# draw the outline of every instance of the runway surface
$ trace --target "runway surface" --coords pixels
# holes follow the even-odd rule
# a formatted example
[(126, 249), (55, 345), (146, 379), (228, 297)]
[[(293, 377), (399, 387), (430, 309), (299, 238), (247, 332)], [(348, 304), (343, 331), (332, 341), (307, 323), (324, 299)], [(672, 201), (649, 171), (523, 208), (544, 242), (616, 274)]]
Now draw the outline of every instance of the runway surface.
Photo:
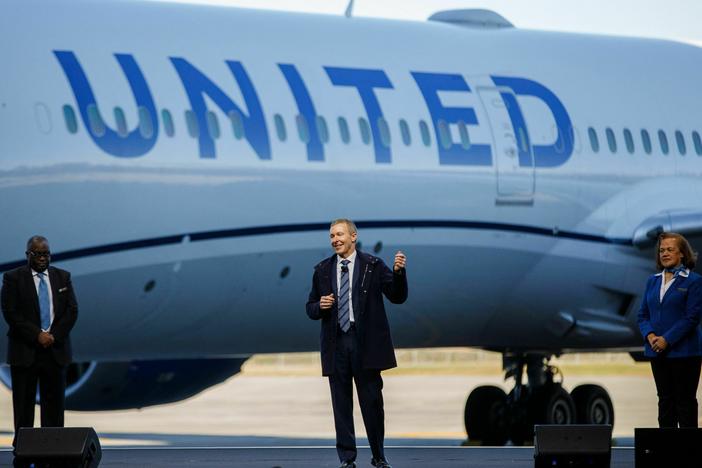
[[(329, 447), (247, 447), (231, 448), (109, 448), (104, 450), (102, 460), (99, 466), (103, 468), (120, 467), (152, 467), (159, 468), (195, 467), (288, 468), (335, 468), (339, 465), (335, 450)], [(533, 447), (507, 447), (503, 448), (475, 447), (417, 447), (396, 446), (385, 448), (389, 462), (396, 468), (534, 468)], [(634, 450), (625, 448), (613, 449), (611, 468), (634, 468)], [(370, 449), (360, 449), (357, 464), (359, 468), (370, 467)], [(0, 456), (0, 466), (11, 466), (12, 457), (10, 452), (2, 452)]]
[[(94, 427), (104, 446), (214, 446), (225, 447), (285, 445), (326, 445), (335, 437), (328, 381), (320, 376), (252, 376), (243, 373), (184, 402), (135, 410), (99, 412), (66, 412), (66, 426)], [(411, 440), (426, 444), (458, 446), (465, 438), (463, 412), (467, 396), (476, 385), (489, 384), (507, 387), (500, 376), (386, 375), (384, 389), (387, 440), (407, 445), (404, 441)], [(656, 427), (657, 393), (651, 377), (635, 376), (600, 376), (595, 378), (575, 376), (566, 379), (566, 388), (570, 389), (581, 383), (600, 383), (610, 392), (615, 410), (614, 437), (632, 438), (635, 427)], [(12, 431), (11, 395), (9, 391), (0, 389), (0, 448), (10, 446)], [(357, 404), (355, 410), (356, 430), (359, 444), (367, 443)]]
[[(339, 464), (334, 447), (334, 431), (328, 382), (320, 376), (288, 376), (254, 375), (243, 373), (184, 402), (136, 410), (103, 412), (66, 412), (66, 425), (94, 427), (103, 447), (103, 467), (239, 467), (294, 468), (335, 467)], [(509, 388), (499, 375), (389, 375), (385, 375), (386, 444), (388, 457), (395, 468), (506, 467), (533, 467), (533, 447), (460, 447), (464, 440), (463, 411), (467, 395), (478, 385), (489, 384)], [(633, 436), (635, 427), (656, 427), (657, 398), (651, 376), (608, 375), (593, 377), (573, 375), (566, 379), (565, 386), (568, 390), (581, 383), (599, 383), (609, 391), (615, 407), (614, 443), (612, 468), (634, 467)], [(11, 396), (8, 390), (0, 390), (0, 466), (10, 466), (12, 455), (1, 447), (9, 447), (12, 434)], [(356, 404), (356, 428), (359, 447), (367, 446), (360, 413)], [(367, 447), (359, 449), (358, 467), (370, 467), (370, 453)]]

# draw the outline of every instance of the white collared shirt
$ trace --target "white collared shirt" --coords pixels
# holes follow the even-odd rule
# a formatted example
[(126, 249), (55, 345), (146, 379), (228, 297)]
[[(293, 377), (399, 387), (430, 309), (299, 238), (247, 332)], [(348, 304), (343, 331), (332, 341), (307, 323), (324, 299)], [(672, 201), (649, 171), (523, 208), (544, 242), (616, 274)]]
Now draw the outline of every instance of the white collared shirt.
[[(665, 270), (655, 275), (657, 276), (661, 276), (661, 286), (660, 288), (659, 299), (661, 303), (665, 294), (676, 278), (674, 275), (666, 284), (664, 274)], [(679, 272), (679, 276), (685, 277), (689, 277), (690, 269), (686, 269)]]
[[(348, 266), (349, 293), (348, 291), (349, 297), (349, 317), (352, 324), (355, 320), (353, 309), (352, 297), (353, 275), (354, 269), (357, 253), (354, 249), (354, 252), (345, 260), (349, 260)], [(337, 299), (338, 297), (338, 291), (340, 286), (341, 276), (341, 269), (342, 263), (340, 262), (344, 259), (337, 255), (337, 266), (336, 270), (337, 274)]]
[[(52, 324), (54, 320), (54, 314), (53, 297), (51, 285), (49, 277), (48, 269), (43, 272), (44, 276), (44, 280), (46, 284), (48, 291), (50, 310), (50, 323)], [(32, 269), (31, 269), (37, 294), (37, 298), (39, 294), (39, 288), (40, 280), (39, 273)], [(48, 331), (47, 329), (42, 331)]]

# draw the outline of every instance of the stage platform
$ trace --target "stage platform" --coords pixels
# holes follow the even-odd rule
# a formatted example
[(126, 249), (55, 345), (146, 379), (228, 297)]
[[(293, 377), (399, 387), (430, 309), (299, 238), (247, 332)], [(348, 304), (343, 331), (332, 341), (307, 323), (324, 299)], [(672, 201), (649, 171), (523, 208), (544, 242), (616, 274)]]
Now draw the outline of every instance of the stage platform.
[[(104, 448), (100, 468), (175, 468), (180, 467), (217, 468), (221, 467), (256, 468), (336, 468), (339, 464), (334, 447), (262, 446), (258, 447), (178, 447)], [(385, 451), (389, 461), (395, 468), (534, 468), (533, 447), (476, 447), (388, 446)], [(612, 448), (611, 468), (634, 468), (634, 448)], [(358, 468), (370, 467), (370, 449), (360, 448), (357, 463)], [(12, 466), (12, 453), (3, 450), (0, 454), (0, 467)]]

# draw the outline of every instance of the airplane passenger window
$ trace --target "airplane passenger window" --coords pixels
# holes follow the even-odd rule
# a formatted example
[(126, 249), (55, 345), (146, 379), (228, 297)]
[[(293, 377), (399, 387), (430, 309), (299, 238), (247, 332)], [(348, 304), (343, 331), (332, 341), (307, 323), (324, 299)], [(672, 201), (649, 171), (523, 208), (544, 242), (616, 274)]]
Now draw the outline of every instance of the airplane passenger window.
[(431, 145), (431, 137), (428, 125), (427, 124), (424, 120), (420, 120), (419, 123), (420, 132), (423, 144), (427, 147)]
[(217, 116), (214, 112), (208, 111), (206, 115), (206, 119), (209, 137), (213, 139), (217, 139), (221, 137), (220, 129)]
[(148, 110), (142, 106), (138, 106), (139, 126), (139, 130), (141, 135), (145, 138), (152, 138), (154, 130), (153, 123), (151, 116)]
[(615, 134), (611, 128), (607, 128), (606, 131), (606, 135), (608, 144), (610, 151), (610, 152), (615, 153), (617, 152), (617, 146)]
[(281, 115), (276, 113), (274, 116), (274, 122), (278, 139), (281, 141), (285, 141), (287, 137), (285, 123)]
[(552, 132), (555, 142), (554, 146), (557, 153), (562, 154), (565, 149), (565, 139), (560, 127), (555, 124), (552, 128)]
[(439, 137), (440, 143), (443, 148), (448, 150), (452, 146), (452, 141), (449, 127), (445, 120), (439, 119), (437, 123), (439, 132)]
[(173, 120), (171, 114), (166, 108), (161, 111), (161, 115), (165, 133), (169, 137), (174, 137), (174, 129)]
[(198, 123), (192, 110), (185, 110), (186, 125), (188, 130), (188, 134), (193, 138), (199, 138), (199, 128)]
[(678, 149), (679, 153), (684, 156), (685, 154), (686, 156), (686, 145), (683, 134), (679, 130), (675, 132), (675, 136)]
[(220, 136), (220, 129), (217, 117), (214, 112), (208, 111), (206, 115), (206, 119), (208, 130), (209, 137), (213, 139), (218, 139)]
[(77, 133), (78, 128), (76, 116), (72, 106), (68, 105), (63, 105), (63, 112), (64, 118), (68, 132), (72, 134)]
[(329, 139), (329, 135), (327, 123), (325, 118), (321, 116), (316, 116), (316, 122), (317, 132), (322, 143), (328, 143)]
[(598, 153), (600, 148), (599, 143), (599, 142), (596, 130), (592, 127), (588, 127), (588, 134), (590, 143), (592, 150), (594, 153)]
[(702, 141), (698, 132), (693, 130), (692, 135), (693, 142), (695, 149), (695, 151), (698, 156), (702, 156)]
[(519, 140), (518, 141), (522, 152), (526, 153), (529, 152), (528, 143), (528, 138), (525, 130), (523, 126), (519, 126), (518, 131)]
[(231, 122), (232, 130), (234, 137), (238, 140), (243, 138), (244, 134), (244, 130), (242, 116), (237, 110), (233, 110), (228, 113), (228, 116)]
[(630, 154), (634, 154), (634, 143), (632, 134), (630, 130), (628, 129), (624, 129), (623, 133), (624, 135), (625, 143), (627, 150)]
[(470, 149), (471, 144), (470, 141), (467, 126), (463, 121), (458, 121), (458, 125), (462, 148), (466, 150)]
[(303, 115), (299, 114), (296, 117), (296, 121), (298, 132), (299, 137), (301, 141), (305, 143), (309, 143), (310, 137), (309, 129), (306, 118)]
[(116, 122), (117, 130), (118, 135), (123, 138), (127, 136), (127, 125), (125, 115), (123, 110), (119, 107), (114, 107), (114, 117)]
[(669, 151), (668, 139), (664, 131), (659, 129), (658, 133), (659, 141), (661, 149), (664, 155), (668, 155)]
[(105, 125), (95, 104), (90, 104), (87, 108), (88, 118), (91, 132), (97, 137), (101, 137), (105, 134), (106, 130)]
[(400, 131), (403, 143), (408, 147), (411, 143), (411, 138), (409, 126), (406, 121), (407, 120), (401, 119), (400, 119), (399, 123)]
[(368, 145), (371, 140), (371, 134), (369, 124), (365, 118), (362, 117), (358, 119), (359, 124), (359, 128), (361, 133), (361, 137), (364, 144)]
[(379, 117), (377, 123), (381, 141), (382, 145), (387, 148), (390, 146), (391, 141), (389, 127), (386, 120), (382, 117)]
[(652, 150), (652, 146), (650, 136), (647, 130), (643, 129), (641, 131), (641, 137), (644, 148), (646, 154), (651, 154)]
[(348, 144), (350, 141), (350, 133), (348, 124), (345, 118), (343, 117), (339, 117), (338, 119), (338, 123), (340, 135), (343, 143)]

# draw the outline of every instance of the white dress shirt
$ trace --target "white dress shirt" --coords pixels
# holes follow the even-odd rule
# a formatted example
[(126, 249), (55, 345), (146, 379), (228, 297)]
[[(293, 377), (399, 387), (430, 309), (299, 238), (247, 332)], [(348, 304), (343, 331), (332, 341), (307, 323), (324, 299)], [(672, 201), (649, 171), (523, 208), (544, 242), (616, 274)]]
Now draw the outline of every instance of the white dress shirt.
[[(50, 324), (52, 324), (54, 320), (54, 314), (53, 297), (51, 285), (48, 272), (48, 269), (43, 272), (44, 280), (46, 284), (48, 291), (50, 310)], [(31, 269), (38, 298), (39, 293), (39, 289), (40, 279), (39, 273)], [(48, 331), (47, 329), (42, 331)]]
[[(349, 302), (348, 300), (349, 308), (349, 314), (350, 322), (354, 324), (355, 320), (353, 310), (352, 295), (353, 275), (355, 263), (356, 256), (357, 252), (355, 251), (345, 260), (349, 260), (348, 266), (349, 293), (348, 291)], [(337, 274), (337, 299), (338, 297), (338, 291), (340, 286), (341, 278), (341, 269), (342, 263), (340, 262), (344, 259), (337, 255), (337, 266), (336, 270)]]

